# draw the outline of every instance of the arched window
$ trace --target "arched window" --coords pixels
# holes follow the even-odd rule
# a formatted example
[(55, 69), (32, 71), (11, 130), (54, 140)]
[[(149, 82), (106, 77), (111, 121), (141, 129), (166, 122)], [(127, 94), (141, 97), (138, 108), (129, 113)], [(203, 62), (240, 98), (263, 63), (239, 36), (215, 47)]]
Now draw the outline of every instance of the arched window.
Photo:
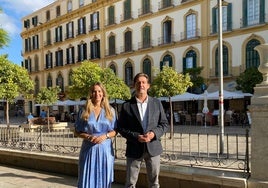
[(166, 54), (161, 62), (160, 60), (160, 70), (164, 69), (163, 68), (163, 66), (167, 66), (172, 67), (173, 65), (173, 63), (172, 56), (168, 54), (167, 55)]
[(48, 75), (47, 80), (47, 87), (52, 87), (52, 79), (51, 75)]
[[(223, 53), (222, 54), (223, 72), (223, 76), (227, 76), (229, 73), (229, 61), (228, 63), (229, 59), (229, 54), (227, 46), (223, 45), (222, 49)], [(220, 75), (219, 72), (219, 60), (218, 47), (215, 52), (215, 76), (219, 76)]]
[(142, 66), (143, 70), (143, 72), (147, 74), (149, 77), (151, 81), (151, 60), (149, 58), (145, 58), (147, 59), (144, 59)]
[(194, 14), (188, 14), (190, 15), (186, 16), (186, 37), (187, 39), (196, 37), (197, 35), (196, 17), (196, 15)]
[(35, 81), (34, 89), (34, 93), (36, 96), (39, 92), (40, 85), (39, 84), (39, 80), (36, 76)]
[(131, 31), (127, 31), (125, 34), (125, 52), (129, 52), (132, 51), (132, 32)]
[(172, 39), (172, 21), (170, 20), (168, 20), (164, 22), (163, 25), (163, 39), (161, 44), (164, 44), (171, 43)]
[(150, 26), (145, 26), (144, 28), (143, 26), (142, 33), (143, 31), (142, 35), (143, 39), (142, 44), (142, 48), (147, 48), (151, 47), (151, 30)]
[(108, 67), (115, 73), (113, 74), (117, 75), (117, 73), (116, 66), (113, 64), (112, 64)]
[(109, 40), (109, 55), (115, 55), (116, 50), (115, 49), (115, 36), (113, 35), (111, 36), (110, 36), (108, 40)]
[(64, 80), (61, 74), (60, 73), (56, 79), (56, 85), (59, 86), (62, 92), (64, 91)]
[(125, 65), (125, 81), (126, 85), (130, 86), (132, 85), (133, 73), (133, 68), (131, 62), (127, 62)]
[(197, 64), (196, 59), (197, 59), (197, 55), (195, 51), (193, 50), (189, 50), (186, 54), (186, 55), (183, 59), (183, 71), (185, 71), (187, 69), (192, 68), (196, 68)]
[(260, 64), (260, 60), (258, 52), (255, 50), (253, 49), (257, 46), (261, 44), (260, 41), (256, 40), (257, 39), (253, 39), (249, 41), (246, 46), (246, 69), (252, 67), (258, 67)]

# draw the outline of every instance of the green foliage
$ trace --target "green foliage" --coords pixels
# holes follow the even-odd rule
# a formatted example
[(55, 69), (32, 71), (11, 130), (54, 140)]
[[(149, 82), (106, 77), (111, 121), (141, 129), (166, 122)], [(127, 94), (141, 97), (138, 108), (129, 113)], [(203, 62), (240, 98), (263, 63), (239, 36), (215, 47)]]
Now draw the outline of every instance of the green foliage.
[(121, 80), (113, 73), (111, 69), (107, 68), (106, 69), (102, 69), (98, 64), (87, 61), (84, 61), (81, 66), (73, 71), (72, 78), (72, 84), (69, 88), (68, 92), (68, 96), (71, 98), (76, 99), (89, 96), (88, 95), (89, 87), (94, 84), (94, 83), (99, 82), (103, 83), (105, 86), (110, 99), (122, 99), (124, 100), (130, 98), (130, 91), (129, 89), (122, 80)]
[(158, 97), (164, 96), (169, 97), (180, 94), (184, 93), (186, 91), (188, 87), (192, 86), (192, 81), (191, 83), (189, 74), (184, 75), (176, 72), (172, 67), (164, 66), (163, 67), (163, 71), (159, 72), (151, 85), (150, 91), (150, 95)]
[(236, 89), (239, 90), (241, 90), (246, 93), (254, 93), (254, 88), (256, 85), (257, 84), (261, 83), (263, 80), (262, 74), (260, 73), (256, 67), (246, 69), (242, 74), (241, 72), (240, 76), (236, 79), (237, 85)]
[(15, 98), (19, 96), (20, 94), (25, 95), (29, 94), (32, 89), (33, 91), (34, 85), (33, 81), (30, 78), (26, 69), (10, 62), (5, 56), (0, 56), (0, 99), (5, 99), (9, 102), (13, 102)]
[(0, 48), (4, 48), (2, 47), (7, 46), (10, 41), (9, 35), (8, 34), (4, 29), (0, 28)]
[(191, 86), (191, 90), (194, 91), (199, 91), (202, 85), (203, 83), (204, 85), (204, 78), (200, 76), (201, 73), (204, 67), (198, 67), (194, 68), (190, 68), (185, 70), (184, 73), (185, 74), (189, 74), (191, 78), (191, 82), (194, 84)]
[(105, 86), (110, 99), (120, 99), (125, 100), (130, 99), (131, 96), (129, 87), (125, 84), (123, 80), (118, 78), (110, 68), (106, 68), (103, 70), (103, 74), (101, 77), (101, 81)]
[(36, 101), (38, 104), (51, 105), (57, 101), (58, 97), (58, 93), (60, 92), (60, 88), (58, 86), (53, 88), (52, 87), (46, 88), (45, 87), (40, 89), (40, 90), (36, 97)]

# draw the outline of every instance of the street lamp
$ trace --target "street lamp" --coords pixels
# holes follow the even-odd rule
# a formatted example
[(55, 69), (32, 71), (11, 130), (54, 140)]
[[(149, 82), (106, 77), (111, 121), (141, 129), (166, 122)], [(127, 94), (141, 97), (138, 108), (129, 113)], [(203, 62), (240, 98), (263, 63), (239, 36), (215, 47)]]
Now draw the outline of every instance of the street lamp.
[(223, 65), (222, 54), (223, 56), (222, 49), (222, 0), (218, 0), (218, 51), (219, 73), (219, 124), (221, 129), (220, 140), (220, 154), (223, 154), (224, 152), (224, 105), (223, 86)]

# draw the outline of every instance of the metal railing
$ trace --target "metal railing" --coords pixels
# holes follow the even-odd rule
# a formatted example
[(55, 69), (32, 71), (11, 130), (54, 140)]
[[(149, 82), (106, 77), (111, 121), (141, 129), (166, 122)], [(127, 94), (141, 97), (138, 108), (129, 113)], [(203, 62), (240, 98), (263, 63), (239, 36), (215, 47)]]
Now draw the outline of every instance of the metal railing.
[[(164, 151), (161, 157), (161, 163), (171, 165), (199, 166), (217, 168), (232, 169), (244, 172), (248, 176), (250, 172), (250, 149), (251, 140), (248, 129), (241, 133), (229, 133), (225, 134), (224, 152), (222, 155), (219, 150), (220, 136), (216, 128), (209, 128), (198, 131), (186, 131), (193, 129), (198, 126), (187, 126), (188, 130), (182, 129), (181, 132), (178, 128), (172, 137), (171, 137), (170, 133), (166, 133), (161, 139)], [(80, 147), (82, 143), (82, 139), (74, 136), (73, 131), (68, 128), (50, 131), (50, 132), (40, 127), (36, 129), (12, 128), (0, 127), (0, 149), (5, 148), (17, 150), (23, 150), (35, 152), (44, 152), (62, 155), (78, 156), (80, 151)], [(116, 159), (125, 159), (125, 139), (118, 135), (113, 140)]]

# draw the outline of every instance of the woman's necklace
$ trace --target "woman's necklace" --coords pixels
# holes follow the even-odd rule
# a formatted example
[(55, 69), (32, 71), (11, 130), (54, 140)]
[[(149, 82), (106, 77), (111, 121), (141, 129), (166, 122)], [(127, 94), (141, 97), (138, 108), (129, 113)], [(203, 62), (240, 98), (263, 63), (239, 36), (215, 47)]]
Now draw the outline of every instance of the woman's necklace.
[(99, 106), (94, 106), (94, 109), (93, 109), (95, 116), (96, 120), (98, 120), (101, 110), (101, 107)]

